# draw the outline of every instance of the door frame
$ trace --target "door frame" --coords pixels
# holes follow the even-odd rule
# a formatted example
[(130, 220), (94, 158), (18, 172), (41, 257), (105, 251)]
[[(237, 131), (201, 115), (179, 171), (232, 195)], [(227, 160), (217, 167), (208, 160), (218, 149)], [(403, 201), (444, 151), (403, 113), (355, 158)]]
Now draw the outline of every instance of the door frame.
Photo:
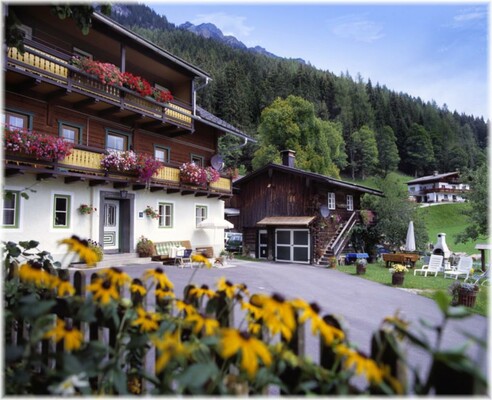
[[(258, 259), (268, 259), (268, 230), (266, 229), (259, 229), (257, 233), (258, 245)], [(262, 245), (260, 240), (261, 234), (263, 234), (267, 235), (267, 241), (266, 243)], [(263, 246), (266, 250), (266, 255), (265, 257), (261, 257), (261, 250)]]
[[(99, 209), (104, 213), (104, 205), (106, 200), (115, 200), (119, 201), (119, 249), (115, 250), (107, 250), (103, 252), (107, 254), (122, 253), (129, 253), (134, 252), (134, 211), (135, 195), (124, 190), (120, 191), (101, 191)], [(104, 216), (100, 214), (99, 231), (99, 237), (101, 241), (104, 236)]]

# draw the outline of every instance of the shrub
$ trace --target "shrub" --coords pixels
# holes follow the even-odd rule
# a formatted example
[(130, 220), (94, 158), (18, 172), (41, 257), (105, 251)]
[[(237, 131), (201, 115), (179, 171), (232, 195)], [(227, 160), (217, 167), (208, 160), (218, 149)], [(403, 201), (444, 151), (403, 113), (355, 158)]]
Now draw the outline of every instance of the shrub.
[(143, 236), (141, 236), (138, 241), (136, 246), (136, 250), (139, 255), (139, 257), (150, 257), (152, 256), (154, 251), (154, 247), (153, 242), (149, 239), (148, 239)]

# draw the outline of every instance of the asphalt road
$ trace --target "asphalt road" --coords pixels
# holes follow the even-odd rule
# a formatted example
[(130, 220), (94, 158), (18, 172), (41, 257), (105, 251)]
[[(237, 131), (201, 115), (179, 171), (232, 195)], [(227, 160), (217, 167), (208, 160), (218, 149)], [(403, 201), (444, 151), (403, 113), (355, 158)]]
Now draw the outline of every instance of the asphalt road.
[[(412, 331), (426, 336), (434, 346), (436, 336), (429, 330), (423, 328), (419, 321), (423, 319), (432, 323), (437, 323), (442, 320), (442, 315), (434, 301), (402, 289), (387, 286), (335, 270), (306, 265), (232, 260), (227, 268), (195, 269), (164, 266), (164, 270), (174, 284), (176, 296), (181, 297), (184, 288), (190, 281), (196, 285), (207, 284), (214, 289), (218, 279), (223, 276), (233, 283), (245, 283), (251, 293), (279, 293), (288, 298), (301, 298), (309, 302), (315, 302), (321, 306), (322, 314), (333, 314), (341, 318), (347, 330), (349, 341), (356, 344), (359, 349), (366, 353), (370, 353), (370, 340), (372, 333), (376, 331), (385, 317), (394, 315), (397, 310), (409, 322)], [(451, 321), (446, 327), (441, 345), (442, 349), (458, 348), (467, 342), (467, 337), (461, 332), (466, 331), (484, 339), (488, 339), (488, 319), (477, 314), (465, 319)], [(410, 364), (425, 375), (430, 367), (430, 357), (418, 348), (409, 345), (407, 353)], [(488, 368), (488, 352), (475, 344), (471, 344), (467, 352), (486, 372)], [(140, 277), (146, 269), (163, 266), (159, 263), (152, 262), (148, 264), (129, 265), (122, 268), (133, 277)], [(318, 340), (306, 331), (306, 354), (314, 360), (318, 359)]]

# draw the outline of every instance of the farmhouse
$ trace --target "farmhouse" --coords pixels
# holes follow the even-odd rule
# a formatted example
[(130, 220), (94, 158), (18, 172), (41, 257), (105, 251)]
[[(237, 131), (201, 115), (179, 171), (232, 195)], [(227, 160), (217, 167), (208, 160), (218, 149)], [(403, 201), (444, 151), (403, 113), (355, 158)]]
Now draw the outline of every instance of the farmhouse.
[(436, 170), (432, 175), (421, 177), (407, 182), (410, 200), (411, 199), (419, 203), (457, 202), (464, 202), (466, 199), (466, 194), (470, 189), (469, 184), (463, 183), (460, 179), (460, 174), (458, 171), (440, 174)]
[(4, 238), (11, 241), (34, 240), (57, 257), (65, 252), (57, 242), (74, 234), (101, 243), (105, 253), (134, 253), (136, 243), (141, 236), (156, 241), (189, 240), (193, 248), (213, 245), (217, 251), (223, 247), (222, 235), (196, 227), (206, 217), (224, 218), (224, 199), (232, 196), (231, 178), (219, 175), (220, 165), (213, 163), (220, 135), (235, 135), (246, 141), (253, 139), (196, 105), (196, 93), (212, 79), (207, 73), (133, 33), (101, 14), (94, 13), (89, 33), (84, 35), (72, 19), (61, 19), (51, 14), (49, 6), (8, 5), (8, 12), (15, 12), (24, 33), (24, 53), (13, 47), (7, 49), (4, 68), (5, 98), (3, 117), (5, 132), (5, 147), (3, 221)]
[(295, 152), (288, 150), (282, 152), (282, 165), (271, 163), (234, 182), (235, 194), (230, 203), (231, 208), (239, 209), (239, 215), (232, 218), (238, 230), (243, 232), (243, 251), (258, 258), (288, 262), (327, 264), (329, 257), (340, 255), (349, 240), (352, 229), (360, 220), (360, 199), (363, 194), (383, 196), (381, 191), (331, 178), (326, 176), (301, 170), (295, 167)]

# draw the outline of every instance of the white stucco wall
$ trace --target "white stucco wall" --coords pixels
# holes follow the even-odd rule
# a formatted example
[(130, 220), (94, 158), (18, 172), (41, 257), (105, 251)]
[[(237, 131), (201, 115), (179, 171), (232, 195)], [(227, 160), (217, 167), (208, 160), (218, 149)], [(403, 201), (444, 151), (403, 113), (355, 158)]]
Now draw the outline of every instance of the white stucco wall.
[[(90, 239), (101, 242), (99, 226), (102, 213), (99, 200), (101, 191), (112, 191), (120, 193), (109, 185), (90, 187), (87, 182), (79, 182), (66, 185), (61, 177), (38, 182), (32, 174), (18, 177), (10, 177), (4, 181), (4, 189), (21, 191), (30, 186), (36, 192), (32, 193), (28, 191), (29, 199), (20, 198), (19, 217), (19, 228), (2, 228), (2, 240), (16, 242), (28, 240), (40, 241), (39, 248), (50, 252), (56, 260), (61, 260), (65, 254), (66, 247), (57, 245), (59, 241), (72, 235), (76, 235), (84, 239)], [(208, 217), (224, 218), (224, 202), (216, 198), (198, 197), (191, 195), (167, 194), (163, 191), (153, 193), (145, 190), (133, 191), (128, 189), (129, 193), (135, 194), (133, 243), (136, 245), (139, 237), (143, 235), (153, 241), (190, 240), (193, 248), (200, 246), (213, 246), (217, 255), (224, 247), (224, 229), (210, 230), (198, 229), (195, 225), (195, 205), (207, 205)], [(71, 199), (70, 224), (68, 228), (53, 228), (53, 198), (54, 194), (69, 195)], [(139, 215), (148, 205), (157, 210), (159, 202), (168, 202), (174, 205), (173, 228), (159, 228), (158, 220), (145, 217), (139, 219)], [(82, 204), (92, 204), (98, 210), (90, 215), (81, 215), (77, 209)]]

